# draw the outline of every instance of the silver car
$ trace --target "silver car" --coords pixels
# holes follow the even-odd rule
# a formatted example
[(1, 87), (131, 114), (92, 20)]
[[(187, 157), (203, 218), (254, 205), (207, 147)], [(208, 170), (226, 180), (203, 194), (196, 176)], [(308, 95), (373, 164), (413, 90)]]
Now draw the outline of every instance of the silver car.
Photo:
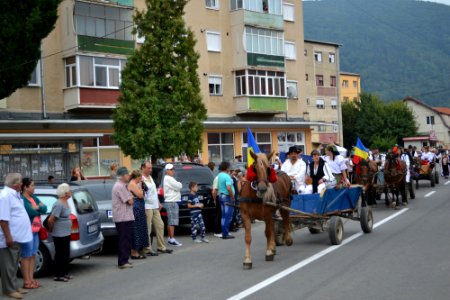
[[(89, 192), (88, 190), (83, 187), (71, 185), (72, 195), (68, 202), (71, 212), (70, 216), (72, 223), (70, 250), (70, 258), (72, 259), (90, 256), (101, 251), (102, 249), (104, 238), (101, 232), (101, 226), (100, 215), (96, 201)], [(44, 241), (40, 241), (39, 249), (36, 257), (35, 276), (39, 277), (48, 273), (54, 258), (55, 253), (53, 241), (50, 232), (49, 237)], [(56, 194), (56, 188), (49, 186), (37, 186), (35, 190), (35, 194), (47, 207), (47, 214), (41, 216), (42, 222), (47, 217), (58, 198)]]

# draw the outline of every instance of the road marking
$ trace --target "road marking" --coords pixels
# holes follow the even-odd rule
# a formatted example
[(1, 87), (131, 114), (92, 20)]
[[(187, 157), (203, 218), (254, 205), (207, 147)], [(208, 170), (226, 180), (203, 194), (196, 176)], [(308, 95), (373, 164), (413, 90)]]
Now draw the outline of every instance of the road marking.
[(437, 191), (432, 191), (428, 193), (423, 197), (428, 197), (435, 193)]
[[(239, 300), (244, 298), (270, 285), (294, 272), (299, 270), (304, 267), (313, 262), (338, 249), (343, 246), (364, 235), (362, 231), (353, 235), (346, 239), (339, 245), (331, 246), (300, 262), (293, 266), (288, 268), (245, 290), (227, 299), (228, 300)], [(373, 225), (373, 228), (376, 228), (386, 223), (404, 213), (409, 209), (404, 207), (403, 209), (388, 217), (380, 221)]]
[(448, 181), (444, 184), (446, 185), (450, 184), (450, 181)]

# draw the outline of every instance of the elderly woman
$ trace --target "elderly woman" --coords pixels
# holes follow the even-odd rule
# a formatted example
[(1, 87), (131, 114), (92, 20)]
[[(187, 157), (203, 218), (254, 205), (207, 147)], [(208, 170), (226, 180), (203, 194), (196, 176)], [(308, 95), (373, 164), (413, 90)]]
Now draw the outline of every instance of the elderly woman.
[(34, 289), (40, 287), (39, 283), (33, 279), (35, 263), (35, 258), (39, 245), (40, 238), (39, 237), (39, 232), (42, 226), (41, 219), (41, 214), (47, 213), (47, 206), (43, 203), (34, 195), (35, 187), (34, 181), (29, 178), (23, 178), (22, 183), (22, 197), (24, 204), (24, 206), (30, 219), (33, 239), (27, 246), (22, 249), (20, 266), (24, 283), (23, 287), (26, 289)]
[(326, 162), (320, 157), (320, 153), (318, 150), (314, 150), (311, 154), (313, 161), (308, 164), (307, 170), (307, 174), (312, 180), (313, 193), (321, 193), (326, 187), (326, 182), (335, 183), (335, 179), (333, 175)]
[(336, 180), (337, 185), (341, 185), (346, 187), (350, 187), (350, 183), (347, 177), (346, 169), (347, 171), (346, 161), (344, 157), (340, 155), (335, 146), (331, 145), (328, 145), (325, 150), (326, 156), (322, 157), (327, 164)]
[(51, 233), (53, 238), (55, 249), (55, 258), (54, 262), (55, 270), (55, 274), (54, 281), (65, 282), (72, 278), (68, 273), (68, 269), (70, 258), (70, 236), (72, 223), (70, 217), (71, 212), (69, 207), (68, 202), (72, 195), (69, 184), (64, 183), (57, 186), (57, 191), (58, 201), (53, 206), (48, 221), (49, 230)]
[(131, 259), (143, 259), (147, 257), (144, 252), (144, 248), (149, 247), (148, 230), (146, 218), (145, 209), (144, 191), (142, 188), (142, 174), (140, 170), (133, 170), (130, 177), (130, 181), (128, 184), (128, 189), (133, 195), (134, 199), (133, 210), (135, 221), (134, 220), (133, 237), (133, 246), (131, 252)]

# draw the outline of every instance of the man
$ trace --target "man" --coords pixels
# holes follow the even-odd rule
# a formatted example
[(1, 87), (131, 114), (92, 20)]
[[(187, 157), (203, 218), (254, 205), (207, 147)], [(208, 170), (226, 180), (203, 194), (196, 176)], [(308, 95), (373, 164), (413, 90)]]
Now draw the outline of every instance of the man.
[(285, 172), (290, 178), (294, 185), (293, 186), (296, 192), (301, 186), (305, 183), (306, 167), (306, 163), (299, 157), (299, 153), (301, 153), (301, 149), (296, 146), (291, 146), (286, 154), (288, 157), (281, 167), (281, 171)]
[(173, 164), (168, 163), (165, 167), (166, 174), (165, 175), (163, 184), (164, 192), (164, 198), (165, 200), (163, 205), (167, 212), (168, 220), (168, 236), (169, 234), (168, 244), (179, 247), (183, 245), (177, 241), (174, 236), (175, 226), (179, 226), (179, 207), (177, 202), (181, 201), (181, 195), (182, 183), (177, 181), (174, 177), (175, 172)]
[(0, 270), (3, 294), (11, 298), (18, 299), (22, 299), (26, 291), (19, 287), (20, 283), (17, 278), (17, 272), (19, 264), (19, 260), (20, 244), (27, 243), (33, 240), (31, 229), (31, 223), (21, 198), (20, 193), (22, 186), (22, 176), (18, 173), (9, 173), (5, 179), (5, 186), (0, 195)]
[(229, 227), (232, 219), (234, 208), (226, 204), (235, 204), (235, 194), (232, 180), (229, 174), (230, 163), (224, 161), (220, 164), (219, 169), (220, 173), (219, 173), (217, 182), (220, 202), (222, 213), (221, 225), (222, 231), (222, 239), (231, 239), (235, 237), (229, 234)]
[(159, 201), (156, 188), (156, 185), (151, 176), (152, 170), (152, 164), (148, 160), (141, 164), (142, 179), (145, 198), (145, 209), (148, 229), (149, 239), (149, 247), (145, 249), (148, 255), (153, 256), (157, 256), (159, 253), (152, 251), (151, 244), (151, 240), (152, 226), (154, 227), (156, 235), (157, 243), (157, 251), (163, 253), (172, 253), (173, 250), (166, 248), (164, 240), (164, 224), (161, 218), (160, 211), (162, 207)]
[(133, 266), (128, 262), (131, 252), (132, 246), (133, 226), (134, 222), (133, 205), (134, 204), (133, 195), (128, 190), (126, 185), (129, 181), (130, 176), (126, 167), (122, 167), (117, 170), (117, 181), (113, 187), (112, 192), (112, 206), (113, 220), (115, 223), (118, 235), (118, 267), (121, 269), (132, 268)]

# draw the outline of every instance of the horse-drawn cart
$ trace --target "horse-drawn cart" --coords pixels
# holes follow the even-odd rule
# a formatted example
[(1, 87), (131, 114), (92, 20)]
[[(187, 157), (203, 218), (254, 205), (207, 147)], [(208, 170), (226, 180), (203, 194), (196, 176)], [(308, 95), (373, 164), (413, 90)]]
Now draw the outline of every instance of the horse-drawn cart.
[(416, 189), (419, 189), (419, 180), (429, 180), (430, 182), (431, 187), (435, 187), (435, 184), (439, 184), (439, 173), (436, 167), (436, 161), (434, 160), (431, 162), (423, 161), (419, 159), (416, 159), (413, 170), (412, 171), (412, 177), (416, 182)]
[[(293, 195), (290, 207), (281, 206), (280, 208), (290, 212), (291, 223), (294, 229), (307, 228), (313, 234), (328, 231), (330, 240), (333, 245), (337, 245), (342, 242), (344, 235), (344, 230), (342, 218), (359, 221), (362, 229), (364, 233), (371, 233), (373, 225), (373, 214), (371, 209), (365, 202), (362, 197), (362, 186), (352, 186), (351, 188), (335, 189), (327, 189), (323, 195), (317, 194)], [(275, 221), (275, 236), (277, 245), (282, 245), (284, 238), (284, 228), (280, 221)]]

